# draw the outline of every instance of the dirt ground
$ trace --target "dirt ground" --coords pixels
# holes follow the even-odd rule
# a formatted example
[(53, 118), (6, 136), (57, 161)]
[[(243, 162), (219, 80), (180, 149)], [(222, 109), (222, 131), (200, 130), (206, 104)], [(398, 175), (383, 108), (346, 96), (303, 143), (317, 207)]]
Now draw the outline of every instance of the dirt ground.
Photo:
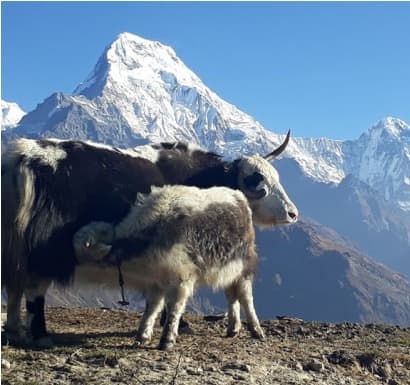
[(239, 336), (234, 338), (226, 338), (226, 319), (206, 321), (201, 315), (187, 314), (187, 318), (194, 333), (180, 335), (176, 345), (169, 353), (157, 350), (160, 333), (158, 325), (152, 344), (146, 347), (135, 347), (134, 340), (136, 325), (141, 314), (119, 310), (75, 308), (47, 308), (47, 323), (56, 345), (46, 350), (36, 350), (26, 346), (15, 347), (10, 344), (2, 333), (2, 384), (100, 384), (211, 384), (215, 385), (238, 384), (306, 384), (329, 385), (358, 384), (369, 385), (373, 384), (410, 385), (410, 329), (383, 325), (343, 323), (339, 324), (310, 322), (289, 318), (261, 322), (266, 335), (266, 340), (253, 340), (245, 326)]

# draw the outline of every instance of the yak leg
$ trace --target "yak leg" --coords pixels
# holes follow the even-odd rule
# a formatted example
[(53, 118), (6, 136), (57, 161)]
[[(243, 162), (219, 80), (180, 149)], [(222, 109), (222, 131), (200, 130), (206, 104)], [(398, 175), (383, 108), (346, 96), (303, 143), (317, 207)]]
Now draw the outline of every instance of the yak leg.
[(170, 289), (167, 294), (167, 317), (160, 342), (159, 349), (163, 350), (167, 350), (175, 344), (178, 333), (178, 328), (180, 320), (185, 308), (187, 300), (192, 293), (193, 292), (194, 282), (190, 281), (184, 281), (178, 286)]
[(264, 339), (264, 333), (261, 327), (254, 307), (253, 298), (252, 280), (250, 276), (245, 278), (240, 278), (236, 284), (237, 292), (239, 301), (245, 313), (249, 330), (254, 338)]
[(21, 321), (21, 303), (23, 294), (23, 290), (16, 289), (12, 290), (8, 289), (7, 292), (7, 318), (5, 326), (5, 330), (9, 339), (13, 340), (20, 341), (24, 339), (25, 335), (25, 331)]
[(155, 321), (159, 313), (164, 305), (164, 292), (157, 287), (153, 287), (145, 291), (146, 307), (138, 328), (136, 340), (138, 344), (142, 344), (150, 342), (153, 334)]
[(27, 314), (27, 328), (29, 333), (33, 339), (33, 343), (38, 347), (45, 348), (52, 346), (53, 344), (51, 337), (49, 337), (46, 329), (44, 308), (45, 300), (44, 298), (47, 290), (50, 284), (50, 280), (33, 276), (30, 276), (29, 283), (25, 290)]
[[(182, 315), (180, 319), (178, 330), (179, 334), (194, 334), (194, 332), (190, 326), (189, 323)], [(164, 307), (161, 313), (160, 320), (160, 326), (164, 326), (166, 321), (167, 316), (167, 312), (166, 307)]]
[(228, 326), (227, 335), (230, 337), (237, 335), (241, 327), (239, 302), (242, 307), (246, 316), (248, 327), (253, 337), (261, 339), (264, 338), (264, 333), (261, 327), (254, 307), (253, 299), (252, 280), (250, 276), (246, 278), (241, 278), (225, 290), (225, 293), (229, 303), (228, 320)]
[(235, 284), (225, 289), (225, 294), (228, 301), (228, 323), (227, 336), (232, 337), (236, 336), (239, 332), (242, 326), (240, 316), (240, 304), (238, 299), (237, 288)]

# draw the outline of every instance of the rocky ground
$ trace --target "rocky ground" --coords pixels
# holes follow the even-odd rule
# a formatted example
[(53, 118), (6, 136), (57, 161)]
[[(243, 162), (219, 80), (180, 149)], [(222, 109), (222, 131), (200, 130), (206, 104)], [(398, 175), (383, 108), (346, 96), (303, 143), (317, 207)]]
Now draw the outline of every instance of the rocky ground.
[(27, 347), (13, 347), (3, 340), (2, 355), (2, 384), (100, 384), (207, 384), (214, 385), (237, 384), (313, 384), (317, 385), (370, 384), (410, 385), (410, 329), (384, 325), (343, 323), (339, 324), (310, 322), (289, 318), (261, 322), (266, 334), (266, 339), (262, 341), (252, 339), (245, 328), (239, 336), (233, 339), (225, 337), (226, 319), (206, 320), (201, 316), (190, 314), (186, 316), (195, 334), (181, 334), (175, 348), (167, 353), (156, 349), (160, 332), (158, 327), (151, 347), (134, 347), (135, 326), (141, 314), (118, 310), (90, 309), (47, 308), (47, 322), (56, 344), (53, 348), (45, 350), (34, 350)]

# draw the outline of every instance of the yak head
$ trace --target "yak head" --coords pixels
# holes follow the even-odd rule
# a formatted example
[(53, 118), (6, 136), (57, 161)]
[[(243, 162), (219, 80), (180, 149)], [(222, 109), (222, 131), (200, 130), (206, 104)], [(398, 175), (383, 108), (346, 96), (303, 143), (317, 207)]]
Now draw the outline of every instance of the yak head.
[(238, 164), (238, 185), (247, 198), (253, 213), (253, 219), (255, 223), (261, 226), (271, 226), (296, 222), (298, 218), (298, 210), (295, 205), (288, 196), (280, 181), (278, 172), (270, 162), (285, 150), (288, 144), (290, 136), (290, 130), (283, 143), (273, 151), (265, 156), (255, 155), (243, 157), (237, 160)]

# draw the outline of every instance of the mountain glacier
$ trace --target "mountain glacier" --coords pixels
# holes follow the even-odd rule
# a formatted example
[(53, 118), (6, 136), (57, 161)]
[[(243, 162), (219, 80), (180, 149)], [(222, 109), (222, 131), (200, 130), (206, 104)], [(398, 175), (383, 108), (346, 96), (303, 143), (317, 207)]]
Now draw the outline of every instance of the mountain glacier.
[[(267, 153), (279, 144), (283, 137), (265, 129), (259, 122), (215, 94), (180, 60), (173, 49), (158, 42), (147, 40), (129, 33), (121, 33), (104, 51), (93, 70), (71, 95), (56, 93), (50, 96), (33, 111), (26, 115), (10, 136), (53, 137), (87, 139), (119, 146), (133, 146), (148, 142), (183, 140), (193, 142), (203, 147), (229, 157), (258, 152)], [(340, 183), (347, 175), (351, 174), (366, 183), (383, 196), (385, 200), (396, 204), (403, 210), (410, 211), (410, 126), (402, 120), (389, 117), (378, 123), (355, 140), (341, 141), (323, 138), (314, 139), (302, 138), (293, 138), (284, 156), (295, 159), (302, 169), (310, 178), (323, 183)]]
[(22, 117), (26, 114), (20, 107), (17, 103), (8, 102), (1, 99), (1, 111), (2, 115), (1, 120), (1, 131), (17, 126)]

